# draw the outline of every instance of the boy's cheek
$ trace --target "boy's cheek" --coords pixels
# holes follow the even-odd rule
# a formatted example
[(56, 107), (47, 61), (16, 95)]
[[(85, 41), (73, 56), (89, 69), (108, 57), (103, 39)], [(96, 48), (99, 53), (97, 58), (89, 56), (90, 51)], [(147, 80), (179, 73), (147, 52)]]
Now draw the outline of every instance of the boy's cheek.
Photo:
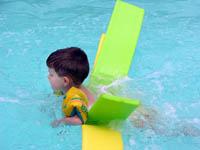
[(49, 79), (49, 82), (53, 90), (54, 88), (55, 90), (55, 85), (53, 81)]
[(62, 83), (61, 85), (60, 81), (55, 79), (55, 80), (51, 78), (50, 78), (49, 82), (53, 90), (60, 90), (62, 87)]
[(53, 90), (56, 90), (57, 88), (57, 86), (53, 83), (51, 81), (51, 86)]
[(53, 90), (60, 90), (60, 88), (59, 84), (53, 82), (52, 84), (51, 82), (51, 86)]

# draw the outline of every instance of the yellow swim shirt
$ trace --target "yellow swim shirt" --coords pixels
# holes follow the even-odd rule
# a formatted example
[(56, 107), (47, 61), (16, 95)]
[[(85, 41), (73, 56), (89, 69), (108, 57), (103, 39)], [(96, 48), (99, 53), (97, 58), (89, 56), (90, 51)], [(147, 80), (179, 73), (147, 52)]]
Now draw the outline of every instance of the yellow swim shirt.
[(72, 117), (76, 115), (79, 117), (83, 124), (86, 122), (88, 115), (88, 108), (87, 110), (88, 103), (88, 99), (84, 92), (79, 89), (75, 87), (71, 87), (66, 93), (64, 97), (62, 106), (62, 110), (66, 117)]

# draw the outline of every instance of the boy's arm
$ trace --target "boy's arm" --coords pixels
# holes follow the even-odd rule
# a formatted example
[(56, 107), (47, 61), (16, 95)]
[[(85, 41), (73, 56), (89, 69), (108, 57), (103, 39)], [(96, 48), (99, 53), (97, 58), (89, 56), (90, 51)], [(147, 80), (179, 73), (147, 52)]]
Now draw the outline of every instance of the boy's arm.
[(63, 123), (65, 124), (72, 125), (81, 125), (82, 123), (82, 122), (78, 116), (73, 116), (75, 117), (65, 117), (61, 119), (57, 120), (56, 120), (51, 123), (52, 127), (56, 127)]

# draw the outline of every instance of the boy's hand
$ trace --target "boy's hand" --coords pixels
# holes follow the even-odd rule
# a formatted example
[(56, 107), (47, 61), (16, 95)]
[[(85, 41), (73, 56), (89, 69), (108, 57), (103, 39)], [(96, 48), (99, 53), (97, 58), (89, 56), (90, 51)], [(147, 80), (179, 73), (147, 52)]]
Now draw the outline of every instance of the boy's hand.
[(51, 124), (52, 127), (54, 128), (59, 126), (61, 122), (60, 120), (54, 120)]
[(57, 127), (62, 123), (70, 125), (81, 125), (82, 123), (80, 119), (76, 116), (72, 117), (66, 117), (58, 120), (54, 120), (51, 124), (51, 125), (53, 128)]

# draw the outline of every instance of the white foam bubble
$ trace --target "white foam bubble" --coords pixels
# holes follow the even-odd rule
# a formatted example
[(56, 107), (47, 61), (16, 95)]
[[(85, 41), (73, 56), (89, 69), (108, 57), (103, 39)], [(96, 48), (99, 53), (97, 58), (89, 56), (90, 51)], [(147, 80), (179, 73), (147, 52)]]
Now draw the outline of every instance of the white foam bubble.
[(8, 103), (6, 102), (11, 103), (18, 103), (20, 102), (16, 99), (14, 99), (8, 98), (0, 97), (0, 102), (3, 102)]
[(161, 94), (164, 88), (164, 86), (163, 86), (161, 81), (157, 80), (154, 81), (154, 82), (156, 85), (160, 94)]
[(171, 104), (169, 103), (165, 103), (165, 105), (164, 105), (166, 112), (165, 110), (165, 115), (173, 117), (176, 117), (176, 111), (175, 107)]
[(136, 141), (135, 140), (132, 136), (129, 140), (129, 142), (131, 146), (136, 145)]
[(158, 79), (164, 76), (169, 76), (173, 75), (174, 70), (173, 66), (171, 62), (166, 62), (163, 67), (159, 70), (149, 74), (145, 77), (148, 79)]
[(200, 118), (193, 118), (191, 121), (192, 124), (196, 124), (196, 125), (200, 126)]

